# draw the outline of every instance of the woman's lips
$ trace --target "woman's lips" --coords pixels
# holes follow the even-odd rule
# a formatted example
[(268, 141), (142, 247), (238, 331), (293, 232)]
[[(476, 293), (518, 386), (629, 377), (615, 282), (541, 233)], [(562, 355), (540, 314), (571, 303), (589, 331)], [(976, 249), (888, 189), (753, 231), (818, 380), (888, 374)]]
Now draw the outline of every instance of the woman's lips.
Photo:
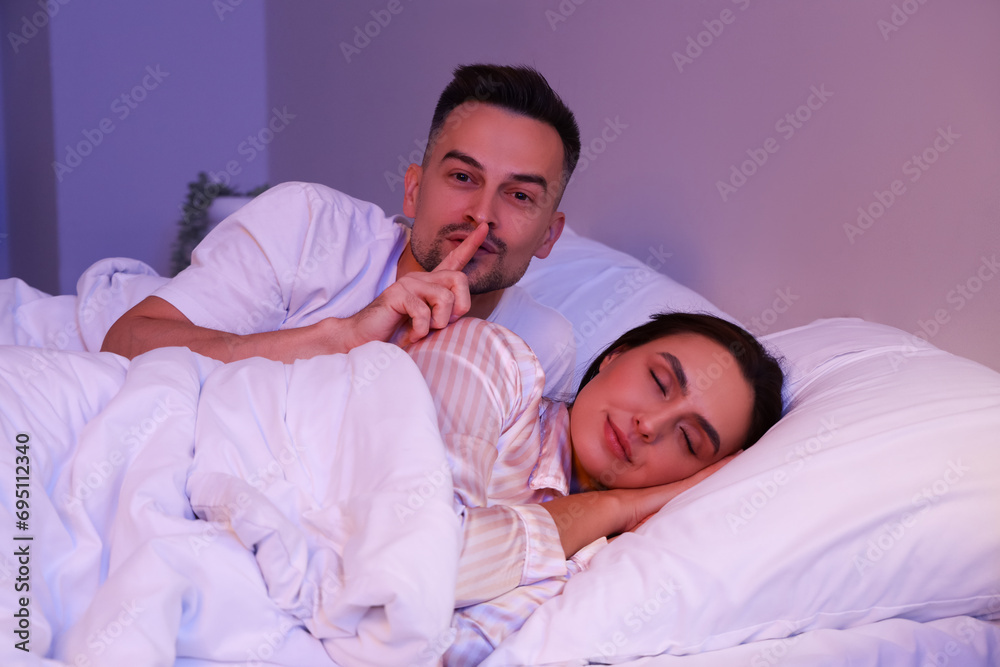
[(609, 448), (616, 457), (625, 462), (631, 463), (631, 449), (627, 440), (615, 425), (611, 421), (609, 416), (605, 426), (605, 433)]

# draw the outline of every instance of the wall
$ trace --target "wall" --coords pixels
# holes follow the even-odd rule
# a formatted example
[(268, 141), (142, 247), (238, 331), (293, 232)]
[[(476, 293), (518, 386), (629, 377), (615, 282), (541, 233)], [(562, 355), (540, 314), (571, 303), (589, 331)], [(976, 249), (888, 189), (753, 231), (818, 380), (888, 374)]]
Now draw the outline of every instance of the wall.
[(13, 0), (0, 5), (0, 28), (5, 38), (2, 47), (3, 124), (5, 163), (3, 208), (6, 214), (5, 253), (8, 257), (10, 275), (3, 272), (0, 276), (13, 275), (44, 291), (54, 292), (59, 290), (59, 260), (57, 248), (56, 193), (50, 165), (52, 153), (52, 100), (51, 96), (48, 18), (45, 13), (39, 13), (40, 28), (30, 22), (39, 8), (29, 0)]
[[(8, 217), (7, 173), (6, 164), (7, 158), (4, 117), (4, 93), (2, 64), (0, 60), (0, 276), (10, 275)], [(0, 17), (0, 34), (6, 34), (3, 19)]]
[[(53, 197), (33, 196), (33, 202), (52, 202), (44, 222), (52, 228), (56, 266), (47, 280), (13, 267), (13, 273), (50, 292), (74, 292), (77, 278), (93, 261), (110, 256), (138, 257), (164, 274), (169, 268), (169, 257), (187, 185), (203, 169), (230, 178), (241, 187), (253, 187), (267, 180), (266, 149), (251, 161), (239, 146), (267, 124), (263, 7), (258, 3), (201, 2), (194, 0), (166, 3), (120, 1), (93, 3), (60, 0), (47, 5), (53, 13), (42, 12), (37, 2), (20, 3), (15, 28), (27, 17), (38, 30), (16, 54), (7, 43), (4, 50), (17, 68), (30, 51), (48, 49), (48, 71), (34, 80), (18, 91), (31, 90), (30, 113), (8, 117), (8, 137), (38, 134), (49, 138), (48, 150), (31, 154), (10, 146), (9, 184), (28, 158), (45, 164), (31, 172), (28, 187), (53, 193)], [(13, 211), (10, 220), (12, 232), (37, 224)], [(31, 257), (33, 251), (11, 239), (14, 255)], [(8, 96), (7, 109), (22, 103)], [(229, 162), (234, 163), (234, 177), (225, 173)]]
[[(135, 256), (165, 273), (187, 182), (203, 169), (222, 175), (229, 165), (240, 188), (293, 179), (321, 181), (397, 213), (401, 207), (400, 171), (421, 149), (434, 102), (455, 64), (474, 61), (525, 62), (541, 69), (576, 112), (588, 150), (562, 204), (574, 228), (642, 259), (661, 248), (671, 254), (665, 272), (701, 293), (760, 333), (796, 326), (820, 317), (859, 316), (929, 337), (934, 344), (1000, 369), (1000, 267), (1000, 161), (1000, 4), (992, 0), (872, 0), (765, 3), (754, 0), (655, 1), (517, 0), (487, 2), (374, 0), (367, 3), (206, 1), (146, 2), (57, 0), (58, 10), (16, 54), (8, 40), (2, 45), (11, 273), (49, 291), (72, 292), (79, 273), (99, 257)], [(39, 11), (37, 1), (12, 0), (2, 5), (3, 25), (16, 27)], [(89, 150), (70, 171), (55, 172), (53, 162), (69, 165), (72, 151)]]
[(319, 180), (399, 213), (402, 203), (397, 171), (419, 152), (436, 97), (455, 64), (476, 61), (523, 62), (538, 66), (576, 112), (588, 148), (562, 205), (575, 229), (642, 258), (661, 247), (672, 254), (664, 272), (695, 289), (760, 333), (796, 326), (821, 317), (856, 316), (892, 325), (1000, 370), (1000, 264), (1000, 161), (1000, 3), (984, 0), (879, 0), (860, 2), (765, 3), (754, 0), (716, 0), (694, 3), (561, 1), (324, 3), (316, 1), (268, 5), (270, 101), (302, 110), (297, 126), (271, 154), (271, 178)]

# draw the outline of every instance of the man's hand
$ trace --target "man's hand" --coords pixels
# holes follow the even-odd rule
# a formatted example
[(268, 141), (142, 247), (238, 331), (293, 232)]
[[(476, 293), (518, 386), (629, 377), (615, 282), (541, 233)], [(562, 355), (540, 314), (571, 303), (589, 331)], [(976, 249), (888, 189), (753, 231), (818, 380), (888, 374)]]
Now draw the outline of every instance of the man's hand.
[(440, 329), (455, 321), (468, 312), (471, 307), (471, 298), (467, 278), (462, 270), (485, 240), (489, 232), (489, 225), (482, 224), (477, 227), (430, 272), (412, 272), (400, 277), (368, 306), (343, 322), (350, 329), (344, 334), (350, 342), (349, 349), (373, 340), (390, 341), (404, 347), (423, 338), (433, 329)]
[(117, 353), (130, 359), (151, 349), (169, 346), (185, 346), (201, 354), (226, 362), (253, 357), (262, 357), (288, 363), (322, 354), (344, 352), (371, 340), (392, 341), (404, 346), (427, 335), (432, 328), (441, 328), (465, 314), (471, 306), (468, 282), (461, 270), (471, 259), (488, 234), (488, 225), (480, 225), (430, 273), (416, 272), (402, 277), (366, 308), (350, 318), (342, 319), (331, 317), (307, 326), (241, 335), (196, 326), (174, 306), (159, 297), (148, 297), (124, 314), (111, 328), (105, 338), (102, 350)]

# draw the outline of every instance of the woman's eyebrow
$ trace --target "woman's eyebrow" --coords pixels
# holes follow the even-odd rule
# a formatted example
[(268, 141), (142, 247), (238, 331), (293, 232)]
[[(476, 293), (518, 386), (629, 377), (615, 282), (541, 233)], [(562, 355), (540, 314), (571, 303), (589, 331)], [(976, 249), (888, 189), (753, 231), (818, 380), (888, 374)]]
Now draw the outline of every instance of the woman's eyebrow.
[(669, 352), (659, 352), (660, 356), (664, 358), (670, 367), (676, 379), (681, 392), (685, 397), (688, 393), (688, 383), (687, 376), (678, 358)]
[(701, 415), (697, 415), (696, 418), (699, 423), (709, 438), (713, 446), (714, 451), (713, 455), (717, 455), (720, 449), (721, 443), (720, 436), (714, 427), (709, 423), (705, 417)]
[[(659, 352), (660, 356), (664, 358), (670, 367), (677, 381), (678, 386), (681, 392), (685, 397), (688, 393), (688, 381), (686, 372), (677, 357), (667, 352)], [(721, 440), (717, 431), (705, 417), (701, 415), (697, 415), (697, 420), (702, 428), (706, 433), (712, 444), (714, 449), (714, 454), (717, 455), (721, 445)]]

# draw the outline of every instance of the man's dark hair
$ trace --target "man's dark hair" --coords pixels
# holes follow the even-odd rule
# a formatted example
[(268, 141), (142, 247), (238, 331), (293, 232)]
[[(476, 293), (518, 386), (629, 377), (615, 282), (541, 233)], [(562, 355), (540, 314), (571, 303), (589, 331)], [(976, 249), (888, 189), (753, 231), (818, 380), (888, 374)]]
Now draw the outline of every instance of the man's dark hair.
[(455, 69), (453, 79), (443, 91), (440, 96), (432, 118), (425, 161), (443, 128), (448, 115), (457, 107), (467, 102), (477, 102), (494, 105), (521, 115), (538, 120), (553, 127), (560, 137), (564, 149), (563, 176), (559, 195), (568, 182), (580, 156), (581, 144), (579, 128), (572, 112), (550, 86), (544, 77), (536, 69), (526, 66), (506, 66), (485, 64), (462, 65)]
[(601, 363), (608, 355), (617, 350), (625, 351), (666, 336), (687, 333), (700, 335), (716, 342), (729, 351), (735, 359), (745, 380), (753, 391), (753, 403), (751, 421), (746, 439), (740, 449), (745, 449), (760, 439), (766, 431), (779, 420), (782, 410), (782, 388), (784, 377), (780, 364), (761, 344), (753, 335), (733, 323), (711, 315), (699, 313), (663, 313), (652, 316), (650, 321), (626, 332), (599, 354), (581, 379), (580, 390), (598, 374)]

